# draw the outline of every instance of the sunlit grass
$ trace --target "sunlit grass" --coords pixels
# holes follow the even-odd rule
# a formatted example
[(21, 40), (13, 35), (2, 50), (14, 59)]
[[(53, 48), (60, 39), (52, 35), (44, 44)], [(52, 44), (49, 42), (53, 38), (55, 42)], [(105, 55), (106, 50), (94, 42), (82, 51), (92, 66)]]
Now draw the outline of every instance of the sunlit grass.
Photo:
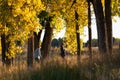
[[(15, 60), (14, 64), (9, 67), (3, 66), (1, 62), (0, 65), (0, 80), (91, 80), (105, 80), (107, 76), (107, 68), (109, 67), (104, 58), (103, 61), (101, 57), (97, 51), (93, 51), (93, 62), (91, 67), (90, 64), (88, 52), (85, 52), (87, 53), (81, 55), (80, 59), (77, 58), (77, 56), (70, 56), (70, 55), (65, 57), (65, 59), (63, 59), (58, 55), (52, 56), (48, 56), (46, 60), (44, 62), (40, 63), (38, 63), (34, 62), (33, 67), (27, 67), (26, 59), (26, 55), (22, 57), (22, 56), (18, 59)], [(120, 63), (119, 65), (120, 58), (119, 60), (120, 55), (120, 51), (119, 49), (115, 49), (113, 52), (113, 55), (111, 59), (111, 68), (109, 75), (110, 73), (111, 80), (119, 80), (120, 78)]]
[[(81, 76), (79, 68), (76, 64), (76, 60), (74, 56), (74, 58), (70, 58), (73, 60), (70, 60), (69, 56), (66, 60), (65, 62), (61, 57), (56, 56), (58, 57), (50, 58), (47, 59), (43, 62), (45, 63), (34, 63), (33, 67), (30, 68), (26, 67), (26, 65), (25, 61), (16, 62), (18, 63), (15, 65), (10, 66), (9, 68), (1, 65), (1, 69), (2, 71), (0, 75), (1, 75), (0, 78), (0, 80), (75, 80), (73, 79), (78, 80), (80, 79), (80, 74)], [(68, 58), (68, 62), (67, 60)], [(84, 75), (83, 77), (85, 77)]]

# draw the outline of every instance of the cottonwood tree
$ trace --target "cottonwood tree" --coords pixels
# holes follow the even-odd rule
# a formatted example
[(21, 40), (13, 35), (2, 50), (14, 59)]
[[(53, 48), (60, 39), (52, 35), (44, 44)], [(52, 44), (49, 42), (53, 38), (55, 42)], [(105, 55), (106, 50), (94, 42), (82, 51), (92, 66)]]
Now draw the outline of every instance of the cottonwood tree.
[(27, 51), (28, 49), (27, 56), (27, 63), (28, 67), (32, 67), (33, 65), (33, 59), (34, 47), (34, 36), (31, 32), (31, 35), (28, 39), (28, 44)]
[(46, 58), (50, 51), (52, 38), (53, 29), (50, 25), (51, 17), (49, 17), (47, 22), (46, 20), (45, 32), (43, 40), (41, 47), (42, 55), (43, 59)]
[(111, 6), (112, 12), (112, 16), (116, 16), (120, 17), (120, 0), (111, 0)]
[(53, 29), (56, 28), (55, 30), (57, 31), (58, 29), (58, 32), (61, 28), (61, 25), (64, 23), (61, 17), (60, 16), (60, 11), (59, 11), (61, 4), (59, 4), (59, 0), (57, 1), (51, 0), (47, 1), (49, 0), (43, 0), (44, 4), (46, 7), (46, 12), (48, 13), (44, 21), (45, 21), (44, 24), (46, 25), (43, 25), (45, 29), (45, 32), (43, 40), (41, 47), (42, 55), (43, 59), (47, 57), (47, 56), (50, 52), (51, 44), (53, 33)]
[(79, 56), (82, 49), (82, 39), (80, 39), (80, 35), (83, 35), (83, 29), (86, 24), (87, 26), (87, 11), (86, 13), (87, 7), (86, 9), (87, 5), (85, 1), (72, 0), (74, 1), (70, 0), (68, 0), (64, 3), (65, 7), (63, 8), (63, 12), (64, 14), (63, 15), (66, 21), (66, 35), (65, 33), (66, 38), (66, 42), (67, 48), (71, 50), (71, 53), (74, 53), (72, 54), (77, 53)]
[(97, 27), (98, 38), (98, 42), (99, 50), (101, 53), (106, 53), (107, 51), (107, 42), (106, 38), (107, 36), (105, 23), (105, 19), (104, 15), (103, 8), (101, 0), (89, 0), (92, 2), (95, 14)]
[(105, 27), (106, 25), (107, 36), (107, 40), (108, 44), (107, 42), (108, 46), (108, 51), (111, 55), (112, 53), (112, 49), (113, 43), (112, 30), (112, 20), (111, 16), (112, 16), (111, 12), (111, 8), (112, 4), (111, 5), (111, 0), (105, 0), (105, 25), (106, 23)]
[(88, 45), (90, 53), (90, 57), (92, 60), (92, 36), (91, 23), (91, 4), (90, 0), (87, 0), (88, 4), (88, 31), (89, 39), (88, 43), (89, 41)]
[[(77, 10), (76, 12), (76, 8), (74, 12), (75, 18), (75, 24), (76, 32), (76, 36), (77, 48), (77, 54), (79, 57), (81, 53), (80, 40), (80, 33), (77, 31), (79, 31), (78, 18), (79, 16)], [(73, 5), (77, 3), (77, 2), (78, 1), (74, 0), (71, 6), (71, 9)]]
[[(40, 26), (38, 18), (36, 17), (39, 12), (44, 9), (44, 7), (41, 2), (40, 0), (25, 0), (27, 1), (21, 0), (0, 0), (0, 34), (2, 37), (1, 36), (2, 46), (2, 53), (3, 57), (2, 55), (3, 63), (7, 64), (4, 62), (9, 62), (8, 58), (9, 59), (14, 58), (16, 55), (16, 53), (20, 53), (22, 52), (22, 48), (21, 47), (16, 45), (16, 41), (20, 41), (22, 45), (23, 43), (24, 45), (25, 40), (27, 40), (29, 36), (30, 32), (35, 30), (37, 26)], [(3, 41), (4, 40), (6, 41)]]

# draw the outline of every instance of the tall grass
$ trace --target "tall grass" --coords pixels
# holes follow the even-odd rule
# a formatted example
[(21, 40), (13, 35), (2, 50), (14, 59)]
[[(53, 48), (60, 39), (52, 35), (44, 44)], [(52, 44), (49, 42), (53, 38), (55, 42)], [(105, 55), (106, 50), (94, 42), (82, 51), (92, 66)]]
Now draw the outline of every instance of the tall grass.
[(42, 65), (41, 69), (36, 72), (37, 73), (31, 76), (32, 80), (88, 80), (86, 76), (83, 74), (81, 74), (80, 68), (76, 65), (67, 65), (67, 63), (59, 63), (58, 61), (56, 62), (57, 61), (52, 61), (52, 65), (51, 63), (47, 63), (43, 65)]
[[(93, 62), (91, 67), (90, 65), (89, 60), (89, 56), (87, 51), (86, 54), (82, 54), (79, 60), (78, 61), (77, 56), (67, 56), (65, 57), (67, 58), (63, 59), (59, 56), (58, 55), (52, 56), (47, 57), (47, 58), (44, 62), (40, 63), (37, 63), (35, 61), (33, 67), (29, 67), (28, 69), (26, 62), (26, 58), (24, 55), (24, 58), (20, 58), (11, 66), (10, 67), (2, 66), (2, 63), (0, 63), (0, 80), (108, 80), (107, 77), (108, 70), (106, 69), (110, 66), (105, 62), (107, 62), (106, 59), (101, 58), (101, 54), (100, 56), (97, 51), (93, 51)], [(113, 51), (113, 55), (111, 59), (111, 69), (109, 73), (110, 76), (109, 76), (111, 80), (120, 80), (120, 62), (119, 64), (120, 58), (120, 50), (116, 49)]]
[(66, 61), (59, 57), (54, 57), (54, 59), (50, 58), (46, 60), (42, 63), (34, 63), (35, 65), (33, 67), (29, 68), (26, 67), (26, 63), (23, 61), (19, 62), (18, 65), (13, 65), (10, 67), (9, 68), (4, 66), (1, 70), (2, 70), (2, 73), (0, 77), (0, 80), (88, 80), (88, 78), (83, 74), (81, 74), (81, 71), (79, 67), (77, 66), (75, 58), (70, 58), (73, 60), (71, 61)]

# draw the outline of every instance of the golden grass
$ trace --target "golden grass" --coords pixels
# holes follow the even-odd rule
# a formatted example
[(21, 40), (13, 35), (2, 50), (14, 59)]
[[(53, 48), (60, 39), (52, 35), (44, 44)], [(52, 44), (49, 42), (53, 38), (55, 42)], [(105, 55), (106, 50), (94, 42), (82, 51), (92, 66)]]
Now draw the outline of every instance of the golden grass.
[[(59, 76), (63, 76), (66, 78), (61, 80), (66, 80), (70, 79), (71, 80), (75, 80), (71, 77), (70, 78), (64, 76), (66, 76), (70, 76), (73, 75), (74, 79), (76, 75), (80, 76), (81, 74), (85, 77), (78, 80), (90, 80), (90, 77), (91, 79), (92, 80), (102, 80), (106, 79), (107, 74), (106, 76), (108, 70), (109, 64), (108, 65), (106, 59), (102, 58), (102, 54), (101, 56), (98, 51), (96, 49), (94, 50), (93, 51), (93, 62), (92, 64), (88, 63), (90, 62), (90, 59), (88, 53), (90, 52), (86, 51), (85, 54), (82, 54), (79, 60), (76, 55), (74, 56), (68, 55), (63, 59), (58, 55), (56, 55), (48, 56), (46, 60), (44, 62), (40, 63), (38, 63), (34, 62), (33, 67), (29, 68), (27, 66), (26, 59), (26, 55), (22, 56), (18, 59), (15, 60), (14, 64), (9, 67), (3, 66), (1, 61), (0, 63), (0, 80), (40, 80), (38, 79), (45, 80), (52, 80), (53, 78), (53, 77), (57, 76), (55, 80), (60, 80), (58, 75), (59, 73), (63, 74)], [(113, 52), (110, 64), (111, 68), (110, 72), (109, 73), (111, 77), (111, 80), (115, 80), (115, 79), (119, 80), (120, 78), (120, 62), (119, 64), (120, 58), (120, 50), (116, 48), (116, 49), (113, 50)], [(45, 77), (47, 76), (48, 78)], [(61, 71), (62, 70), (64, 71)], [(75, 74), (76, 73), (78, 74)], [(92, 79), (91, 77), (92, 76)], [(35, 78), (36, 77), (38, 78)]]

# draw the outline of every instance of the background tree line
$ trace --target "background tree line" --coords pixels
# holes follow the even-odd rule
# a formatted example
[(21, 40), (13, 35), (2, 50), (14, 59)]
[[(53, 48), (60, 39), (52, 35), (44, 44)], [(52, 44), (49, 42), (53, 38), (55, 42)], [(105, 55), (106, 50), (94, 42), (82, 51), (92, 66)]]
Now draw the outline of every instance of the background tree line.
[[(119, 38), (115, 38), (113, 37), (112, 41), (113, 39), (113, 46), (119, 46), (120, 40)], [(98, 39), (92, 39), (91, 42), (91, 46), (94, 47), (98, 47)], [(88, 47), (89, 45), (89, 39), (87, 42), (83, 43), (84, 47)]]

